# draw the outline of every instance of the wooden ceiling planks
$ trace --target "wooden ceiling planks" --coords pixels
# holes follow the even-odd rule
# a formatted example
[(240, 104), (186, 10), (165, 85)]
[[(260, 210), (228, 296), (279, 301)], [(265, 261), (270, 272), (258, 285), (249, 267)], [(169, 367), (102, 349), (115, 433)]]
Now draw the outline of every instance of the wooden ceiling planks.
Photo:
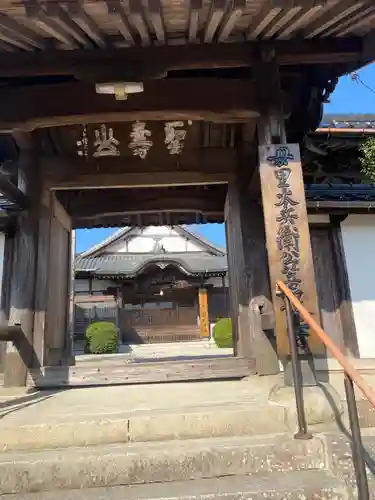
[(189, 15), (188, 28), (188, 39), (189, 43), (198, 42), (199, 22), (199, 15), (201, 11), (202, 7), (202, 0), (191, 0), (190, 3)]
[(339, 0), (325, 11), (305, 30), (305, 38), (313, 38), (317, 36), (320, 36), (333, 26), (345, 21), (348, 17), (354, 14), (362, 7), (364, 2), (358, 2), (351, 0)]
[(126, 42), (130, 46), (135, 46), (135, 41), (129, 21), (127, 17), (123, 6), (119, 0), (111, 0), (107, 2), (108, 15), (112, 18), (114, 23)]
[(229, 37), (234, 29), (238, 20), (242, 15), (245, 10), (246, 6), (246, 0), (233, 0), (233, 4), (232, 9), (229, 10), (224, 17), (223, 21), (220, 25), (217, 38), (219, 42), (227, 41)]
[[(368, 0), (361, 1), (351, 0), (329, 1), (321, 0), (254, 0), (250, 2), (245, 0), (191, 0), (187, 3), (180, 0), (130, 0), (126, 3), (119, 0), (88, 1), (66, 0), (57, 2), (48, 0), (41, 3), (5, 4), (0, 12), (4, 22), (0, 24), (0, 39), (20, 50), (48, 49), (52, 47), (72, 50), (89, 46), (89, 41), (96, 47), (104, 49), (108, 44), (116, 47), (137, 45), (141, 47), (173, 43), (216, 43), (248, 39), (253, 40), (263, 39), (310, 38), (329, 36), (344, 36), (362, 35), (364, 27), (370, 32), (371, 26), (366, 22), (365, 13), (374, 4)], [(355, 17), (350, 24), (351, 15)]]
[[(25, 50), (46, 49), (48, 45), (45, 40), (32, 30), (22, 25), (12, 18), (5, 14), (0, 13), (0, 39), (10, 44), (10, 46), (22, 48)], [(22, 42), (23, 47), (18, 46), (18, 42)]]
[(48, 23), (48, 19), (52, 20), (54, 24), (60, 27), (60, 29), (71, 35), (75, 40), (85, 48), (94, 48), (93, 42), (86, 34), (73, 20), (68, 13), (64, 8), (57, 4), (53, 3), (54, 4), (46, 4), (46, 15), (45, 19)]

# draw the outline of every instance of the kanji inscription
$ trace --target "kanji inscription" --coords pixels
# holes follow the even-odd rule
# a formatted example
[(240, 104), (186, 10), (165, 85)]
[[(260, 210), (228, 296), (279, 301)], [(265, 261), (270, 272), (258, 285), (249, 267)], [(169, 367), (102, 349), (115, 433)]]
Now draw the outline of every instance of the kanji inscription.
[(165, 129), (165, 143), (171, 155), (176, 155), (180, 154), (184, 146), (184, 141), (188, 132), (184, 128), (183, 130), (184, 125), (184, 121), (172, 121), (170, 122), (166, 122), (164, 127)]
[(106, 125), (102, 124), (100, 128), (95, 130), (94, 133), (95, 139), (93, 144), (95, 149), (93, 156), (96, 157), (115, 156), (119, 156), (120, 154), (118, 147), (120, 143), (114, 136), (113, 128), (108, 128), (108, 132)]
[(150, 139), (151, 135), (151, 131), (147, 127), (145, 122), (137, 121), (132, 124), (132, 130), (130, 134), (131, 142), (129, 143), (129, 147), (133, 152), (133, 156), (137, 156), (142, 159), (145, 159), (147, 155), (149, 150), (153, 144), (152, 140)]
[(84, 125), (82, 131), (82, 133), (81, 138), (76, 141), (77, 151), (78, 156), (88, 157), (88, 145), (89, 143), (87, 133), (87, 127), (88, 126)]
[[(285, 283), (319, 323), (318, 304), (314, 273), (302, 170), (300, 159), (299, 146), (294, 144), (286, 145), (277, 145), (261, 146), (259, 149), (261, 185), (271, 285), (275, 307), (277, 344), (280, 354), (289, 354), (289, 347), (286, 331), (286, 321), (283, 301), (276, 294), (276, 283), (279, 279)], [(314, 336), (309, 336), (309, 329), (305, 323), (301, 321), (299, 315), (295, 314), (297, 344), (300, 352), (306, 352), (313, 346), (313, 353), (322, 353), (321, 344), (315, 340)]]
[[(275, 155), (266, 158), (274, 168), (274, 175), (277, 181), (278, 192), (276, 198), (275, 207), (279, 208), (279, 214), (276, 218), (278, 225), (276, 236), (277, 247), (281, 255), (282, 265), (282, 274), (284, 275), (286, 284), (302, 303), (303, 301), (303, 292), (301, 288), (301, 280), (299, 276), (300, 270), (300, 234), (297, 226), (298, 218), (298, 214), (296, 208), (300, 202), (294, 199), (289, 180), (292, 174), (292, 170), (288, 162), (295, 159), (288, 147), (281, 147), (277, 148)], [(299, 349), (305, 352), (308, 350), (307, 335), (308, 337), (308, 330), (295, 311), (295, 318), (297, 329), (297, 345)]]

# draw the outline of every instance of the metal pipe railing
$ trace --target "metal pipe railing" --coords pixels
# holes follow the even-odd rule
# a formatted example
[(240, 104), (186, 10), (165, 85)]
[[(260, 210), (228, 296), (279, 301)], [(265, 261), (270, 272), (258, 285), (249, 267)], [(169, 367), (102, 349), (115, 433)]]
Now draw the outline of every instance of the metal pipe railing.
[(294, 313), (291, 304), (284, 294), (285, 302), (287, 325), (287, 329), (289, 340), (291, 356), (292, 371), (294, 383), (294, 387), (297, 413), (298, 431), (294, 438), (299, 439), (312, 439), (312, 434), (308, 433), (306, 416), (305, 413), (303, 398), (303, 389), (301, 367), (296, 340), (295, 331)]
[(369, 500), (369, 491), (363, 447), (354, 388), (354, 383), (375, 408), (375, 393), (328, 335), (322, 329), (289, 288), (283, 282), (278, 281), (277, 286), (284, 300), (286, 312), (287, 326), (290, 349), (298, 422), (298, 431), (294, 438), (301, 439), (308, 439), (312, 436), (308, 432), (303, 398), (303, 389), (301, 377), (301, 362), (297, 346), (297, 341), (294, 308), (303, 320), (319, 338), (344, 369), (345, 375), (345, 390), (351, 434), (351, 442), (352, 454), (359, 500)]

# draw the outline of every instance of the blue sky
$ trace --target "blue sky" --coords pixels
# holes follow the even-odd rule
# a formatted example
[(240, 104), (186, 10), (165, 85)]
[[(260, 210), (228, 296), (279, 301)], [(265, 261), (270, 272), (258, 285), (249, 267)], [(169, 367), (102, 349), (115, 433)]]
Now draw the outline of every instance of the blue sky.
[[(335, 91), (331, 97), (331, 102), (325, 106), (325, 113), (375, 113), (375, 94), (360, 84), (352, 80), (351, 76), (344, 76), (341, 79)], [(98, 243), (115, 232), (117, 230), (104, 228), (103, 229), (83, 230), (77, 230), (77, 252), (81, 252), (86, 250), (93, 245)], [(194, 225), (189, 228), (201, 234), (210, 241), (225, 247), (225, 233), (223, 224), (207, 224), (203, 225)], [(362, 69), (359, 73), (360, 77), (364, 84), (375, 90), (375, 63)]]

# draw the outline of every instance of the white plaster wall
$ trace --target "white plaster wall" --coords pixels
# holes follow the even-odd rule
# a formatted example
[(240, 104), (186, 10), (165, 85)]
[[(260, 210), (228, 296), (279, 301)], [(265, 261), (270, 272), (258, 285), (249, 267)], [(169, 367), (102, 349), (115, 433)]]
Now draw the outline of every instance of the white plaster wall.
[(360, 358), (375, 358), (375, 215), (369, 214), (354, 214), (347, 217), (341, 225), (343, 243), (353, 307), (353, 311), (359, 347)]
[(141, 231), (139, 235), (130, 236), (126, 241), (122, 241), (107, 248), (106, 252), (117, 253), (115, 252), (124, 253), (128, 252), (133, 253), (147, 253), (152, 252), (157, 241), (162, 245), (167, 253), (175, 252), (198, 251), (202, 250), (202, 247), (180, 236), (177, 232), (166, 226), (156, 227), (151, 226)]
[(308, 222), (311, 224), (327, 224), (330, 222), (330, 218), (329, 214), (308, 214)]
[[(222, 277), (212, 277), (205, 281), (205, 284), (208, 285), (213, 285), (211, 286), (216, 287), (220, 288), (223, 286), (223, 282)], [(226, 286), (226, 282), (224, 279), (224, 286)]]

